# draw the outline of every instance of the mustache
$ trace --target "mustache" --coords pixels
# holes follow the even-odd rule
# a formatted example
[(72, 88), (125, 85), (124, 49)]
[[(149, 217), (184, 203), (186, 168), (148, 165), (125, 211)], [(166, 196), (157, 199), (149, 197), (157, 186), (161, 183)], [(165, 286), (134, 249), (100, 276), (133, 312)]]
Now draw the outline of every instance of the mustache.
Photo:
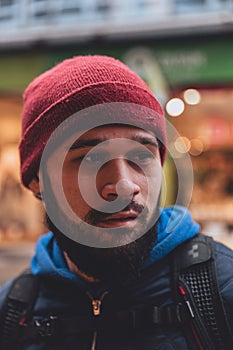
[[(90, 224), (95, 225), (100, 221), (102, 221), (104, 220), (112, 214), (113, 213), (105, 212), (104, 207), (103, 210), (99, 211), (101, 210), (91, 209), (89, 212), (85, 217), (85, 221)], [(144, 209), (144, 205), (139, 204), (134, 201), (131, 201), (129, 204), (128, 201), (125, 201), (125, 206), (123, 200), (120, 204), (123, 209), (117, 212), (122, 212), (133, 211), (137, 213), (139, 215)]]

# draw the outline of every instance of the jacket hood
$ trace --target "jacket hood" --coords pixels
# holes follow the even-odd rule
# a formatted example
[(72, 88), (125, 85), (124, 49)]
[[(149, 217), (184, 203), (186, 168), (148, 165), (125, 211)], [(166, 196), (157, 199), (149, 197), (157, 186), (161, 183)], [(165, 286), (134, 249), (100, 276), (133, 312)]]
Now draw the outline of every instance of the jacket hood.
[[(192, 220), (191, 215), (187, 209), (179, 206), (175, 206), (160, 210), (162, 211), (158, 223), (158, 238), (156, 243), (153, 248), (149, 257), (145, 264), (144, 268), (150, 265), (154, 262), (163, 258), (183, 242), (196, 235), (200, 231), (200, 226)], [(72, 280), (79, 283), (82, 283), (81, 278), (69, 270), (62, 254), (54, 238), (53, 233), (44, 234), (38, 241), (36, 245), (35, 254), (31, 261), (32, 272), (37, 275), (39, 274), (43, 274), (58, 276)]]
[(147, 266), (154, 262), (163, 258), (167, 255), (177, 247), (187, 240), (197, 235), (200, 230), (200, 225), (193, 221), (190, 212), (186, 208), (179, 206), (172, 206), (165, 209), (161, 210), (160, 217), (158, 223), (158, 236), (157, 241), (152, 250), (149, 258), (145, 264)]

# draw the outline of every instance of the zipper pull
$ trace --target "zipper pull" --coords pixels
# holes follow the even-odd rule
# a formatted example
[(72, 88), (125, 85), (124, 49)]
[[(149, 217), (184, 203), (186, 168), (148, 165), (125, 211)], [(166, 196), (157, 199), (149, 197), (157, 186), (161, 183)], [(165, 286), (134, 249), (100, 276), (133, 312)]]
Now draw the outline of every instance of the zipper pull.
[(98, 300), (92, 300), (93, 315), (96, 316), (100, 315), (100, 310), (102, 301), (97, 299)]
[(105, 291), (101, 296), (99, 299), (94, 299), (90, 293), (89, 292), (85, 293), (88, 295), (92, 302), (92, 307), (93, 315), (95, 316), (99, 316), (101, 311), (101, 307), (102, 301), (106, 294), (108, 294), (108, 291)]

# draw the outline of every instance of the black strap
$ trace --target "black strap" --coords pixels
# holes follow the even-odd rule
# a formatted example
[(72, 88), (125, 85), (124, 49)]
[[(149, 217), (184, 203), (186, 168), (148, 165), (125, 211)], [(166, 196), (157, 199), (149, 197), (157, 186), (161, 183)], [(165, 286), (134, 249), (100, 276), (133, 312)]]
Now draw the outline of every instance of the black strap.
[(3, 309), (2, 316), (0, 322), (1, 329), (0, 348), (2, 350), (8, 350), (16, 349), (16, 345), (20, 345), (18, 334), (19, 328), (19, 324), (26, 322), (30, 315), (36, 299), (38, 290), (38, 280), (36, 276), (32, 275), (31, 270), (27, 270), (16, 278), (12, 284), (7, 296)]
[(229, 327), (218, 285), (216, 273), (213, 238), (203, 235), (199, 235), (188, 241), (178, 248), (173, 255), (173, 262), (175, 282), (178, 299), (179, 301), (183, 300), (190, 312), (189, 313), (192, 327), (197, 341), (199, 339), (202, 345), (205, 350), (229, 350), (233, 349), (233, 341), (232, 334)]
[(130, 310), (124, 310), (108, 316), (94, 316), (90, 317), (84, 316), (65, 318), (54, 316), (50, 316), (46, 318), (36, 320), (29, 324), (21, 325), (21, 335), (23, 339), (38, 339), (55, 337), (88, 332), (92, 332), (96, 330), (127, 332), (130, 331), (150, 327), (161, 326), (178, 323), (182, 323), (185, 318), (184, 315), (185, 311), (182, 304), (172, 304), (162, 308), (156, 306), (144, 307), (140, 309)]
[[(1, 335), (0, 350), (9, 350), (16, 349), (16, 344), (20, 345), (24, 341), (30, 339), (39, 339), (57, 337), (60, 335), (67, 335), (88, 332), (98, 329), (112, 329), (121, 331), (125, 331), (139, 329), (146, 327), (157, 326), (181, 323), (184, 318), (183, 314), (185, 311), (182, 304), (172, 304), (162, 308), (158, 306), (152, 305), (147, 306), (143, 305), (131, 310), (125, 310), (103, 317), (83, 316), (66, 318), (54, 316), (50, 316), (32, 321), (32, 310), (38, 293), (39, 285), (38, 277), (32, 275), (30, 271), (26, 271), (17, 278), (12, 285), (7, 297), (2, 315), (3, 315), (1, 326)], [(19, 339), (22, 341), (19, 343)]]

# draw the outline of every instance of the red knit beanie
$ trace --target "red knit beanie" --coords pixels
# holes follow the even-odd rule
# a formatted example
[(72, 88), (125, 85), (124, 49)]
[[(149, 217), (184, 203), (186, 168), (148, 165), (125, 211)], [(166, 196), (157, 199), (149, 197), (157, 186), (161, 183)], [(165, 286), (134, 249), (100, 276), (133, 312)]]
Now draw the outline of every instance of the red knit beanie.
[(143, 106), (153, 110), (155, 118), (148, 118), (142, 113), (136, 122), (139, 127), (148, 127), (160, 136), (160, 141), (162, 142), (161, 155), (162, 162), (164, 162), (166, 143), (165, 121), (163, 111), (159, 103), (142, 79), (121, 62), (111, 57), (94, 55), (96, 56), (79, 56), (66, 60), (47, 71), (32, 81), (26, 90), (24, 96), (24, 101), (22, 127), (22, 136), (20, 144), (21, 172), (22, 183), (27, 187), (38, 172), (41, 157), (44, 149), (51, 135), (62, 122), (74, 113), (91, 106), (112, 102), (120, 102), (131, 103)]

